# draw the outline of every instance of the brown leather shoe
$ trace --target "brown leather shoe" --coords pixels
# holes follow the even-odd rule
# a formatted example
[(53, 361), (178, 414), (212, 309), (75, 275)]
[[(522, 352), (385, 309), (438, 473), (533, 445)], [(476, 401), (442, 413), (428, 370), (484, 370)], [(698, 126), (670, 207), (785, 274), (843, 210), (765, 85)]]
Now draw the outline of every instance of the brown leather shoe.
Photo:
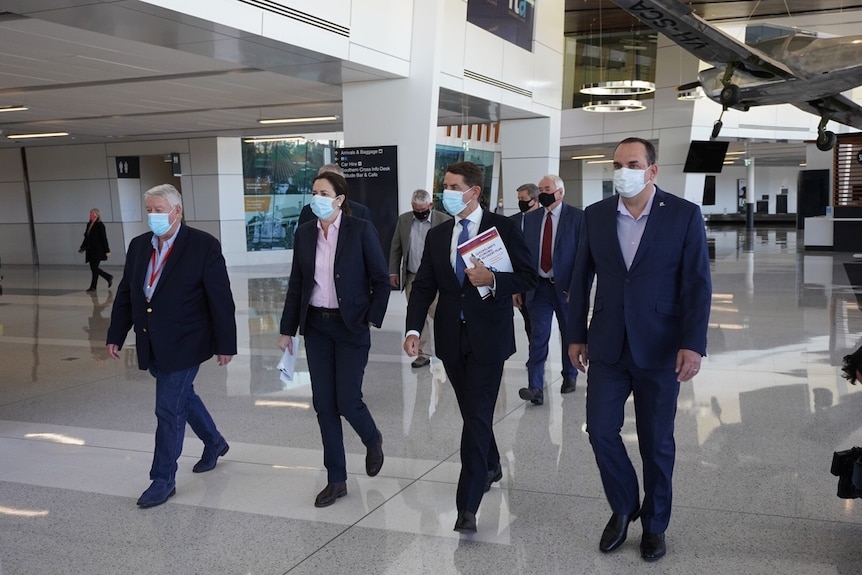
[(378, 440), (367, 448), (366, 461), (366, 471), (368, 476), (373, 477), (378, 474), (382, 467), (384, 459), (384, 454), (382, 448), (382, 433), (378, 432), (379, 436)]
[(329, 483), (316, 497), (314, 505), (319, 508), (330, 506), (338, 499), (347, 495), (346, 482), (337, 482), (335, 483)]

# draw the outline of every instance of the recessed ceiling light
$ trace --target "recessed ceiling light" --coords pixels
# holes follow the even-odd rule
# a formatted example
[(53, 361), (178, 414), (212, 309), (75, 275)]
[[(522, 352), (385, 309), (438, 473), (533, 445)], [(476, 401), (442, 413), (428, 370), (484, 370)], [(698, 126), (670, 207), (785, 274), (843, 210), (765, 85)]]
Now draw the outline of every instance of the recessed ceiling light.
[(613, 159), (609, 159), (605, 160), (598, 160), (588, 161), (585, 163), (590, 164), (602, 164), (613, 163)]
[(23, 106), (19, 105), (15, 105), (13, 106), (0, 106), (0, 113), (4, 112), (25, 111), (29, 109), (30, 108)]
[(296, 141), (302, 141), (306, 139), (302, 136), (290, 135), (273, 135), (269, 136), (251, 137), (243, 139), (243, 143), (256, 143), (273, 142)]
[(338, 116), (334, 115), (328, 116), (309, 117), (289, 118), (284, 118), (264, 119), (258, 120), (258, 123), (265, 124), (286, 124), (295, 123), (318, 122), (323, 122), (334, 121), (338, 119)]
[(9, 139), (21, 139), (42, 138), (61, 137), (70, 135), (66, 132), (47, 132), (45, 133), (19, 134), (11, 134), (6, 137)]
[(571, 159), (573, 160), (583, 160), (592, 159), (603, 158), (606, 156), (603, 154), (593, 154), (591, 155), (572, 156)]

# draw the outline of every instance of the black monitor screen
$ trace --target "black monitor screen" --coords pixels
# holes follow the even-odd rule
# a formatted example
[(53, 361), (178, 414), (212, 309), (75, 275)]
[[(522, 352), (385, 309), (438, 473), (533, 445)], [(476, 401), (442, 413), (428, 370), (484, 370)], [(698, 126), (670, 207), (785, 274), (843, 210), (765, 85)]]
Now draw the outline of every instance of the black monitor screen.
[(702, 205), (715, 205), (716, 201), (716, 176), (707, 175), (705, 176), (703, 196), (702, 201)]
[(688, 154), (683, 171), (686, 173), (721, 173), (729, 142), (717, 141), (692, 141), (689, 149)]

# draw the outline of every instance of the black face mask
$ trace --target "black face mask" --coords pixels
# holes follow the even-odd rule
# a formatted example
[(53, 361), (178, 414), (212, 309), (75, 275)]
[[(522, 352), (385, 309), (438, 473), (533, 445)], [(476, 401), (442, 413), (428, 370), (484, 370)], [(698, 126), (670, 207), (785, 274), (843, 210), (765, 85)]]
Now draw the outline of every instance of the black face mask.
[(529, 211), (532, 206), (532, 200), (519, 200), (518, 202), (518, 206), (521, 213), (525, 213), (525, 212)]
[(423, 221), (427, 219), (430, 213), (430, 210), (421, 211), (417, 211), (413, 210), (414, 217), (418, 220)]
[(553, 193), (540, 193), (538, 197), (539, 202), (542, 206), (547, 207), (553, 204), (556, 200), (555, 196), (555, 192)]

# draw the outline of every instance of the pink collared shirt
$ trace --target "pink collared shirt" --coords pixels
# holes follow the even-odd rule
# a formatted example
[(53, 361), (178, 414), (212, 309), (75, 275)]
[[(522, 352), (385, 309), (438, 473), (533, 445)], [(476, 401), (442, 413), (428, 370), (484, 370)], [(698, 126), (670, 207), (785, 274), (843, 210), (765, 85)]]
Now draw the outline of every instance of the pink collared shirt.
[(314, 307), (318, 307), (334, 309), (339, 307), (334, 278), (334, 262), (339, 233), (343, 212), (339, 212), (338, 216), (329, 226), (327, 234), (324, 234), (322, 226), (319, 220), (316, 222), (318, 230), (315, 256), (314, 281), (309, 304)]

